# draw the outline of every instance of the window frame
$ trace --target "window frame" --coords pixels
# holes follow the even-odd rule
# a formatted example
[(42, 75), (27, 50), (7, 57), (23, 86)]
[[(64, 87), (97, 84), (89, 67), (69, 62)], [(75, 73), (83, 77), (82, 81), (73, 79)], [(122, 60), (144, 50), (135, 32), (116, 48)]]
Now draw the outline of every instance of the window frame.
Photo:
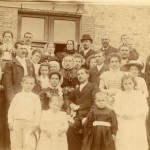
[[(50, 41), (53, 42), (54, 40), (54, 20), (62, 20), (75, 21), (76, 23), (75, 40), (78, 44), (79, 43), (80, 33), (80, 23), (81, 15), (66, 14), (60, 13), (49, 13), (43, 12), (37, 11), (39, 12), (25, 11), (18, 11), (18, 31), (17, 38), (19, 39), (23, 38), (21, 36), (22, 18), (23, 17), (44, 18), (44, 40), (33, 40), (32, 45), (34, 47), (40, 47), (42, 48), (44, 44), (45, 44)], [(65, 44), (67, 43), (61, 42), (55, 42), (55, 44)]]

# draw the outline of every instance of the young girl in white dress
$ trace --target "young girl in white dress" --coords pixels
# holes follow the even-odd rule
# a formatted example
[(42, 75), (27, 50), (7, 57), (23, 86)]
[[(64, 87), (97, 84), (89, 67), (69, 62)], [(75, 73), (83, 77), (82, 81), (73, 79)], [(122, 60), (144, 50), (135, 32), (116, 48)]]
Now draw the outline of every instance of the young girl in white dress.
[(139, 76), (139, 72), (143, 69), (143, 64), (140, 62), (135, 60), (132, 60), (124, 66), (126, 67), (127, 67), (127, 68), (131, 74), (135, 77), (135, 79), (137, 82), (136, 90), (140, 91), (143, 95), (144, 93), (147, 98), (149, 94), (148, 95), (148, 91), (146, 83), (144, 79), (145, 78), (143, 78)]
[(63, 101), (61, 97), (56, 96), (52, 96), (50, 101), (49, 104), (50, 109), (46, 111), (43, 111), (42, 114), (40, 125), (41, 132), (39, 141), (37, 146), (37, 150), (68, 150), (67, 139), (66, 134), (67, 128), (68, 130), (68, 125), (67, 116), (65, 112), (61, 111), (62, 105), (63, 105)]
[(134, 77), (128, 73), (129, 74), (124, 75), (122, 81), (122, 87), (123, 91), (120, 92), (116, 95), (115, 100), (114, 109), (117, 115), (118, 123), (118, 131), (116, 137), (116, 150), (147, 150), (148, 148), (147, 140), (145, 123), (146, 119), (146, 116), (148, 112), (148, 108), (147, 101), (145, 95), (135, 89), (136, 85), (136, 81)]

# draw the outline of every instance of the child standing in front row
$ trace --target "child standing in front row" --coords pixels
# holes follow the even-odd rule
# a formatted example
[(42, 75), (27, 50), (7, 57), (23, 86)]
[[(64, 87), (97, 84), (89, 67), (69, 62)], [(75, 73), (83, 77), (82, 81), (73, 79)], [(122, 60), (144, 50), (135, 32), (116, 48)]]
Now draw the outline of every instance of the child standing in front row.
[[(34, 150), (36, 148), (34, 147), (29, 147), (29, 143), (28, 138), (26, 138), (30, 131), (31, 134), (36, 132), (38, 129), (40, 121), (41, 115), (41, 106), (39, 96), (31, 92), (34, 86), (35, 82), (35, 81), (34, 77), (30, 76), (24, 76), (21, 83), (22, 87), (22, 92), (19, 93), (15, 95), (10, 106), (8, 113), (8, 122), (9, 128), (11, 132), (11, 138), (10, 136), (11, 142), (11, 150), (22, 150), (30, 148), (30, 150)], [(36, 145), (37, 144), (33, 145), (36, 146)]]
[(39, 141), (37, 146), (37, 150), (68, 150), (67, 139), (66, 134), (68, 127), (68, 125), (67, 116), (65, 112), (61, 111), (61, 109), (63, 105), (63, 101), (61, 97), (57, 96), (52, 96), (50, 101), (49, 102), (49, 109), (46, 111), (44, 111), (43, 109), (42, 114), (40, 125), (41, 132)]
[(98, 92), (95, 96), (95, 104), (92, 108), (87, 117), (85, 124), (83, 125), (85, 129), (85, 134), (82, 147), (82, 150), (115, 150), (115, 146), (114, 142), (116, 133), (118, 128), (118, 125), (116, 115), (114, 111), (109, 108), (106, 107), (107, 103), (107, 94), (102, 92)]

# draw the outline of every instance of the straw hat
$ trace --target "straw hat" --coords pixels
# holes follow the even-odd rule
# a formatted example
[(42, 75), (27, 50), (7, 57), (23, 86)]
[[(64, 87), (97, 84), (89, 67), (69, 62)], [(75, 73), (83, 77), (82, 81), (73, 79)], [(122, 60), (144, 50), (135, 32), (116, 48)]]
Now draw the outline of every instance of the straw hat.
[(136, 60), (132, 60), (130, 61), (126, 64), (124, 66), (129, 69), (131, 66), (136, 66), (140, 69), (138, 70), (142, 70), (144, 66), (142, 63)]

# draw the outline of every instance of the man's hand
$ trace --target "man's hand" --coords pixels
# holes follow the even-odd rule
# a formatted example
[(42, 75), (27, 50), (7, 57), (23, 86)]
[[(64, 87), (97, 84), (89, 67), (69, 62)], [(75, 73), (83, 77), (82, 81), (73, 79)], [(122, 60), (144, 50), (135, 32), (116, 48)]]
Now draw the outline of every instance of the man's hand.
[(79, 109), (79, 106), (72, 103), (73, 104), (70, 104), (71, 111), (72, 109), (74, 111)]
[(82, 126), (84, 124), (87, 118), (88, 117), (84, 117), (82, 120)]

